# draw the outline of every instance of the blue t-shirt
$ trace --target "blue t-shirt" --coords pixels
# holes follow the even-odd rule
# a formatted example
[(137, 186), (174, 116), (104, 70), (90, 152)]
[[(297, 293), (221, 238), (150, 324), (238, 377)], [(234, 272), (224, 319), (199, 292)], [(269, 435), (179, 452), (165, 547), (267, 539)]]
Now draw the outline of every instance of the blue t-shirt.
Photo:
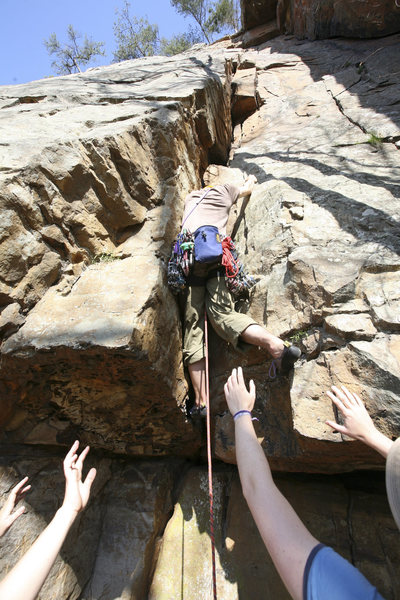
[(322, 544), (318, 544), (311, 552), (307, 560), (304, 573), (303, 584), (303, 600), (385, 600), (378, 592), (358, 570), (345, 559), (335, 552), (333, 549)]

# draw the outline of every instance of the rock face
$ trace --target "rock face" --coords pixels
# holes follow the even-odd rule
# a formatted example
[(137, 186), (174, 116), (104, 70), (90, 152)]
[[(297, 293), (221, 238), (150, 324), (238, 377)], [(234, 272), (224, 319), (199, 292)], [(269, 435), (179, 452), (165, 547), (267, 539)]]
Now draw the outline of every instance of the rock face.
[(376, 0), (372, 2), (367, 2), (363, 0), (328, 0), (321, 3), (317, 0), (279, 0), (278, 9), (285, 18), (284, 25), (285, 29), (301, 38), (314, 39), (324, 39), (338, 36), (352, 38), (374, 38), (400, 32), (400, 7), (390, 0)]
[[(172, 507), (171, 494), (179, 478), (183, 462), (173, 461), (155, 463), (143, 461), (127, 463), (121, 460), (97, 459), (89, 455), (88, 461), (98, 470), (89, 506), (74, 525), (50, 574), (38, 598), (64, 598), (92, 600), (115, 598), (140, 600), (147, 597), (147, 591), (158, 540), (164, 529)], [(62, 499), (63, 483), (61, 453), (56, 457), (35, 448), (29, 457), (1, 456), (0, 493), (2, 500), (18, 479), (17, 473), (29, 472), (33, 490), (24, 502), (27, 511), (0, 541), (0, 568), (3, 576), (26, 551), (53, 516)], [(13, 461), (13, 469), (6, 465)]]
[(272, 20), (276, 18), (277, 0), (241, 0), (240, 4), (241, 8), (242, 28), (246, 31)]
[[(359, 478), (354, 488), (349, 487), (346, 479), (333, 478), (330, 482), (303, 479), (291, 481), (277, 477), (278, 486), (316, 537), (335, 547), (339, 553), (353, 562), (381, 590), (385, 597), (397, 597), (400, 591), (399, 583), (393, 571), (389, 576), (383, 574), (383, 569), (377, 567), (386, 563), (387, 557), (382, 554), (377, 539), (386, 547), (392, 543), (392, 536), (399, 535), (385, 501), (384, 485), (379, 493), (369, 494), (367, 479)], [(240, 483), (236, 473), (223, 469), (216, 473), (214, 479), (215, 501), (216, 560), (217, 588), (218, 597), (235, 600), (262, 598), (268, 600), (285, 600), (290, 598), (271, 561), (241, 493)], [(165, 530), (149, 595), (149, 600), (170, 600), (203, 598), (209, 600), (213, 597), (211, 586), (211, 552), (208, 524), (207, 474), (202, 470), (193, 468), (186, 476), (172, 517)], [(369, 518), (366, 503), (374, 507), (374, 522), (367, 531), (363, 525)], [(350, 531), (356, 532), (354, 539)]]
[[(2, 317), (4, 334), (9, 335), (26, 320), (25, 325), (3, 347), (6, 377), (2, 378), (4, 396), (17, 407), (8, 430), (23, 421), (23, 430), (10, 438), (34, 442), (63, 443), (70, 437), (82, 436), (90, 442), (121, 453), (148, 454), (171, 453), (171, 438), (180, 454), (190, 440), (193, 453), (193, 432), (185, 424), (182, 410), (186, 393), (180, 354), (181, 342), (178, 309), (165, 284), (165, 260), (178, 226), (185, 194), (199, 183), (199, 175), (211, 159), (226, 160), (231, 136), (229, 71), (231, 66), (220, 49), (212, 57), (206, 51), (182, 59), (181, 65), (161, 57), (89, 71), (81, 80), (70, 76), (20, 87), (2, 88), (2, 138), (10, 140), (2, 155), (2, 209), (4, 213), (1, 255)], [(19, 402), (28, 387), (29, 401)], [(3, 422), (10, 417), (8, 409), (0, 416)], [(54, 405), (61, 409), (53, 419)]]
[(263, 24), (276, 19), (282, 32), (291, 33), (300, 38), (315, 39), (323, 39), (335, 37), (362, 38), (372, 38), (386, 36), (400, 31), (400, 7), (393, 0), (376, 0), (369, 2), (362, 0), (325, 0), (321, 2), (317, 0), (241, 0), (242, 16), (242, 28), (246, 30), (259, 27)]
[[(398, 281), (399, 258), (398, 217), (399, 113), (380, 93), (385, 93), (379, 82), (396, 70), (397, 58), (392, 55), (397, 36), (378, 43), (337, 41), (318, 44), (318, 58), (311, 59), (316, 44), (294, 42), (289, 54), (290, 41), (277, 38), (261, 51), (247, 51), (243, 63), (249, 70), (256, 68), (260, 108), (234, 130), (234, 153), (229, 166), (256, 175), (259, 183), (241, 219), (239, 208), (236, 238), (248, 268), (260, 280), (248, 309), (253, 317), (274, 332), (300, 342), (308, 358), (296, 371), (292, 381), (266, 383), (267, 370), (256, 351), (248, 354), (248, 376), (253, 377), (258, 386), (260, 429), (267, 453), (274, 459), (276, 468), (321, 470), (322, 456), (326, 456), (326, 468), (341, 469), (380, 460), (354, 442), (351, 461), (339, 438), (325, 424), (325, 420), (334, 416), (325, 392), (332, 384), (342, 382), (359, 391), (385, 433), (397, 436), (399, 431), (398, 379), (400, 375), (398, 323), (399, 288)], [(216, 411), (220, 416), (224, 409), (222, 385), (228, 371), (241, 360), (235, 353), (226, 354), (220, 341), (214, 340), (213, 382), (212, 395), (218, 399)], [(216, 436), (217, 455), (225, 460), (234, 460), (231, 418), (226, 415), (217, 417)], [(355, 64), (339, 57), (342, 50), (356, 48), (361, 52)], [(286, 429), (293, 416), (294, 433)], [(296, 457), (296, 461), (283, 461), (283, 457)]]
[[(190, 393), (182, 364), (179, 306), (166, 287), (166, 266), (172, 241), (179, 227), (185, 194), (201, 182), (242, 181), (250, 172), (259, 180), (248, 204), (239, 203), (232, 212), (229, 225), (248, 271), (258, 282), (250, 300), (237, 305), (274, 333), (301, 345), (303, 356), (290, 378), (268, 379), (269, 356), (253, 347), (240, 355), (210, 332), (211, 397), (214, 456), (227, 464), (235, 462), (232, 423), (223, 398), (223, 385), (232, 367), (242, 364), (257, 386), (258, 435), (274, 469), (282, 471), (282, 487), (310, 525), (316, 520), (315, 534), (339, 549), (364, 571), (388, 599), (400, 595), (392, 575), (398, 567), (398, 537), (383, 499), (382, 474), (364, 475), (375, 483), (366, 488), (362, 475), (336, 475), (355, 470), (383, 469), (383, 461), (361, 444), (344, 439), (324, 425), (327, 418), (337, 418), (325, 392), (332, 384), (344, 383), (363, 397), (377, 426), (389, 436), (400, 436), (399, 199), (400, 182), (399, 35), (370, 41), (339, 40), (307, 42), (281, 36), (250, 49), (248, 38), (194, 49), (173, 59), (157, 57), (90, 70), (86, 73), (0, 89), (1, 173), (0, 301), (1, 365), (0, 373), (1, 491), (3, 495), (25, 472), (35, 480), (30, 509), (1, 543), (0, 565), (4, 573), (51, 517), (62, 496), (60, 461), (66, 447), (77, 437), (92, 446), (91, 456), (99, 471), (92, 503), (61, 555), (40, 598), (155, 598), (189, 597), (191, 588), (206, 599), (210, 582), (208, 557), (195, 569), (209, 545), (205, 512), (205, 469), (192, 467), (191, 460), (203, 457), (204, 434), (185, 419), (185, 400)], [(237, 521), (244, 509), (233, 467), (221, 464), (216, 477), (218, 568), (222, 598), (262, 597), (263, 585), (271, 585), (271, 598), (287, 598), (262, 549), (249, 516)], [(377, 532), (389, 532), (381, 544), (391, 549), (382, 556), (375, 547)], [(178, 573), (170, 573), (170, 552), (182, 557)], [(380, 515), (367, 528), (365, 513)], [(361, 513), (349, 514), (347, 507), (358, 504)], [(254, 588), (243, 585), (255, 571)]]

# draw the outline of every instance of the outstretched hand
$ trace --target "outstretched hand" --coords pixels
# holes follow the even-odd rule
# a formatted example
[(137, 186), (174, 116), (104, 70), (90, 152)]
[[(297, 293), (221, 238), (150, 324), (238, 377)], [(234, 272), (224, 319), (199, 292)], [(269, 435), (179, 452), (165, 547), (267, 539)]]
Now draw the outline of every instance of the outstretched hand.
[(249, 196), (251, 194), (255, 184), (257, 181), (256, 177), (254, 175), (250, 175), (246, 177), (244, 184), (240, 187), (239, 192), (239, 197), (245, 196)]
[(14, 513), (13, 511), (19, 501), (23, 498), (25, 494), (31, 487), (30, 485), (24, 486), (28, 479), (28, 477), (26, 477), (17, 484), (11, 490), (5, 503), (0, 511), (0, 537), (2, 537), (15, 521), (20, 516), (25, 512), (25, 506), (20, 506)]
[(346, 387), (342, 385), (340, 390), (337, 386), (332, 386), (332, 391), (327, 391), (327, 394), (343, 416), (344, 424), (339, 424), (328, 419), (326, 423), (335, 430), (352, 438), (368, 443), (368, 439), (375, 433), (376, 429), (374, 424), (366, 409), (364, 404), (357, 394), (349, 391)]
[(84, 509), (89, 501), (91, 486), (96, 476), (96, 469), (92, 467), (82, 483), (82, 471), (84, 461), (89, 451), (89, 445), (84, 449), (78, 457), (77, 451), (80, 443), (76, 440), (65, 458), (63, 463), (64, 473), (66, 481), (64, 501), (62, 506), (69, 509), (74, 513), (78, 513)]
[(245, 410), (252, 411), (255, 402), (256, 390), (253, 379), (250, 382), (248, 391), (244, 380), (242, 368), (240, 367), (237, 369), (233, 369), (231, 374), (224, 387), (225, 397), (231, 414), (234, 415), (241, 410)]

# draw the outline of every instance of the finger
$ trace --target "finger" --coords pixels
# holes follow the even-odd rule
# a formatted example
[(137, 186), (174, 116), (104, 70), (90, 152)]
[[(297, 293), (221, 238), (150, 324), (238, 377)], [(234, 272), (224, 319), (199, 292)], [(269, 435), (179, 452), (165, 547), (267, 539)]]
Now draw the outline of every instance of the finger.
[(243, 373), (242, 367), (239, 367), (238, 370), (238, 384), (241, 385), (245, 385)]
[(256, 389), (255, 384), (253, 380), (250, 380), (250, 384), (249, 386), (250, 390), (250, 394), (251, 394), (253, 400), (255, 400), (256, 394)]
[(80, 441), (76, 440), (68, 452), (64, 459), (64, 464), (66, 465), (68, 464), (69, 465), (72, 463), (74, 455), (75, 455), (77, 450), (79, 446), (79, 442)]
[(355, 393), (354, 392), (354, 396), (358, 405), (366, 409), (365, 404), (361, 398)]
[(94, 467), (90, 469), (85, 479), (84, 484), (84, 485), (89, 486), (87, 485), (91, 486), (97, 474), (97, 470)]
[(31, 485), (27, 485), (29, 486), (25, 486), (22, 490), (18, 491), (16, 498), (16, 502), (19, 502), (31, 488)]
[(343, 426), (335, 422), (335, 421), (328, 420), (324, 422), (331, 427), (333, 429), (339, 432), (339, 433), (346, 434), (346, 428)]
[(338, 397), (333, 394), (332, 392), (328, 391), (326, 393), (339, 410), (344, 414), (347, 409), (346, 408)]
[(76, 469), (76, 463), (78, 456), (79, 455), (75, 454), (70, 457), (66, 464), (64, 460), (64, 462), (65, 466), (69, 469)]
[(76, 468), (77, 468), (82, 471), (83, 463), (90, 449), (89, 445), (88, 447), (87, 445), (85, 449), (84, 449), (76, 462)]
[(337, 397), (339, 398), (344, 406), (349, 407), (353, 404), (344, 391), (336, 386), (332, 386), (331, 390), (332, 389)]
[(83, 487), (85, 491), (85, 496), (86, 494), (88, 499), (90, 495), (90, 490), (94, 480), (97, 474), (97, 472), (95, 468), (91, 468), (86, 477), (83, 484)]
[(16, 519), (22, 515), (25, 511), (25, 506), (21, 506), (15, 512), (10, 515), (8, 521), (10, 526), (14, 523)]
[(13, 487), (10, 493), (10, 495), (12, 495), (16, 496), (20, 490), (28, 480), (28, 477), (26, 476), (17, 484)]
[(350, 405), (352, 405), (356, 404), (356, 401), (353, 393), (349, 391), (346, 387), (347, 386), (341, 385), (342, 389)]

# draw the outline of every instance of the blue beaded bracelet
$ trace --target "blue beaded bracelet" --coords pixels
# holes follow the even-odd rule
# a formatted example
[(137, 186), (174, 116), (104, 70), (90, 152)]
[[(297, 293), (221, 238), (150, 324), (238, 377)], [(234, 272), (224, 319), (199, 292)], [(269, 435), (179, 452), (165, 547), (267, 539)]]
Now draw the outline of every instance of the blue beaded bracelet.
[[(249, 414), (251, 418), (251, 411), (247, 410), (241, 410), (237, 412), (236, 412), (233, 417), (234, 421), (236, 421), (241, 415), (245, 414)], [(252, 420), (258, 420), (258, 419), (254, 417)]]

